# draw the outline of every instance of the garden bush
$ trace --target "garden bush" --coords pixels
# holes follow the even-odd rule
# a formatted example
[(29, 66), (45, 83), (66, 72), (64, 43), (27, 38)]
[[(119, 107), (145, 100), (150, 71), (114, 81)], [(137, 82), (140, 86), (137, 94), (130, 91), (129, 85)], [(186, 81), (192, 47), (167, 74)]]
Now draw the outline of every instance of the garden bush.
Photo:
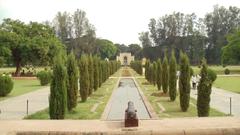
[(217, 75), (215, 71), (209, 68), (207, 70), (208, 78), (209, 78), (211, 82), (213, 82), (217, 79)]
[(226, 75), (230, 74), (230, 71), (227, 67), (224, 71), (224, 72)]
[(13, 88), (14, 83), (13, 82), (11, 78), (12, 77), (6, 76), (0, 76), (0, 96), (5, 96), (10, 93)]
[(51, 75), (50, 71), (41, 71), (37, 73), (37, 77), (40, 81), (40, 83), (43, 87), (44, 86), (50, 83), (51, 79)]

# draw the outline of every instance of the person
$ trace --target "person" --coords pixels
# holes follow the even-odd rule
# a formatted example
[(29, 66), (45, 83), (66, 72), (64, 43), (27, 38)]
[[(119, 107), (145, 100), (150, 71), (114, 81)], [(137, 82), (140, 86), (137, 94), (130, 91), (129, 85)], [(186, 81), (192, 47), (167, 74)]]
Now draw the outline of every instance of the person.
[(193, 74), (191, 81), (192, 79), (192, 86), (194, 90), (196, 89), (197, 77), (194, 75)]

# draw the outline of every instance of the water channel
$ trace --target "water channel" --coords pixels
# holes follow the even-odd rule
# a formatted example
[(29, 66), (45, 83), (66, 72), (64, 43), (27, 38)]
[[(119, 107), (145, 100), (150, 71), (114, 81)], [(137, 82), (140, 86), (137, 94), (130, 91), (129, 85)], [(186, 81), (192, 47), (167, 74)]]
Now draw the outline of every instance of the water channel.
[(134, 104), (134, 106), (137, 111), (138, 120), (139, 119), (150, 119), (150, 117), (147, 109), (137, 88), (135, 84), (133, 79), (129, 78), (122, 78), (119, 83), (119, 85), (118, 87), (113, 94), (111, 106), (110, 110), (107, 117), (107, 120), (120, 120), (124, 119), (125, 114), (125, 110), (127, 107), (127, 105), (128, 101), (132, 101)]

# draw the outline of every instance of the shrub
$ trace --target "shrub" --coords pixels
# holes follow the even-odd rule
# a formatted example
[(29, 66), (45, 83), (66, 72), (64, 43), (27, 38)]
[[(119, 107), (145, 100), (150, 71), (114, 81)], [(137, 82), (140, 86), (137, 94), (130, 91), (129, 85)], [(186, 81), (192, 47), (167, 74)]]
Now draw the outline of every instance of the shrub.
[(224, 71), (224, 72), (226, 75), (230, 74), (230, 71), (227, 67)]
[(50, 83), (51, 79), (51, 75), (50, 71), (41, 71), (37, 73), (37, 77), (40, 81), (40, 83), (43, 87), (44, 86)]
[(14, 83), (13, 82), (11, 78), (12, 77), (6, 76), (2, 76), (1, 74), (0, 79), (0, 96), (5, 96), (10, 93), (13, 88)]
[(94, 71), (93, 69), (94, 73), (94, 90), (96, 91), (98, 89), (99, 85), (99, 68), (98, 64), (99, 58), (96, 56), (94, 56), (93, 59), (93, 65)]
[(0, 57), (0, 67), (3, 67), (5, 61), (3, 57)]
[(193, 68), (190, 67), (190, 77), (194, 75), (194, 71)]
[(217, 79), (217, 75), (215, 71), (211, 69), (208, 68), (207, 71), (208, 75), (208, 79), (209, 78), (211, 82), (213, 82)]

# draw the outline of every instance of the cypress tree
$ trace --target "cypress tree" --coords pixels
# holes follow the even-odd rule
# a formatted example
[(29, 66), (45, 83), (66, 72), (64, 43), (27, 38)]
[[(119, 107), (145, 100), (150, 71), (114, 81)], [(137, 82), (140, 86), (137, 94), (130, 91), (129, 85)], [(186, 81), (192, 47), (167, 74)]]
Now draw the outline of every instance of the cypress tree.
[(93, 60), (94, 74), (94, 86), (93, 86), (95, 91), (98, 89), (99, 85), (99, 65), (98, 67), (99, 63), (98, 65), (99, 61), (98, 63), (99, 60), (97, 56), (94, 56)]
[(89, 55), (88, 58), (88, 65), (89, 79), (89, 95), (91, 95), (93, 90), (94, 82), (94, 75), (93, 77), (94, 73), (93, 69), (94, 71), (93, 66), (93, 60), (92, 55)]
[(180, 71), (179, 84), (180, 100), (180, 106), (183, 112), (186, 112), (189, 106), (190, 94), (190, 67), (188, 58), (186, 54), (183, 54), (181, 51), (180, 56)]
[(150, 63), (148, 76), (149, 76), (149, 81), (152, 85), (153, 83), (153, 64)]
[(67, 63), (67, 68), (68, 78), (67, 93), (68, 97), (67, 95), (68, 110), (71, 111), (73, 107), (74, 108), (75, 108), (77, 104), (78, 87), (78, 80), (79, 74), (76, 59), (75, 61), (75, 57), (73, 53), (72, 53), (68, 56)]
[(168, 68), (168, 62), (167, 58), (166, 53), (165, 54), (162, 67), (162, 88), (164, 93), (166, 94), (168, 91), (169, 76), (168, 73), (169, 75)]
[(152, 73), (153, 77), (153, 81), (154, 87), (156, 85), (157, 81), (157, 63), (155, 62), (153, 62), (153, 75)]
[(162, 82), (162, 68), (161, 61), (159, 58), (157, 61), (157, 72), (156, 74), (157, 78), (156, 76), (157, 81), (156, 81), (158, 89), (159, 90), (161, 90)]
[(60, 56), (57, 56), (54, 62), (53, 71), (53, 75), (50, 87), (49, 107), (49, 111), (50, 119), (64, 119), (66, 111), (67, 111), (67, 75), (67, 71)]
[(82, 55), (80, 61), (79, 66), (80, 64), (79, 70), (80, 68), (80, 95), (83, 102), (85, 102), (86, 101), (89, 94), (88, 91), (89, 93), (89, 88), (90, 84), (88, 83), (90, 83), (89, 79), (88, 66), (88, 59), (86, 55)]
[(101, 87), (102, 83), (102, 63), (101, 65), (102, 61), (100, 60), (98, 64), (99, 68), (99, 87)]
[(204, 117), (209, 116), (209, 111), (210, 107), (209, 102), (210, 104), (210, 98), (212, 83), (211, 79), (209, 78), (207, 65), (205, 60), (203, 60), (201, 72), (200, 74), (201, 76), (200, 82), (198, 86), (198, 91), (197, 104), (198, 116), (200, 117)]
[(173, 50), (172, 52), (171, 57), (169, 64), (170, 62), (169, 67), (169, 93), (170, 99), (171, 101), (175, 101), (176, 97), (176, 89), (177, 75), (176, 77), (177, 67), (175, 55)]
[(147, 58), (145, 65), (145, 74), (144, 72), (146, 80), (150, 81), (149, 80), (148, 75), (149, 64), (149, 60)]

